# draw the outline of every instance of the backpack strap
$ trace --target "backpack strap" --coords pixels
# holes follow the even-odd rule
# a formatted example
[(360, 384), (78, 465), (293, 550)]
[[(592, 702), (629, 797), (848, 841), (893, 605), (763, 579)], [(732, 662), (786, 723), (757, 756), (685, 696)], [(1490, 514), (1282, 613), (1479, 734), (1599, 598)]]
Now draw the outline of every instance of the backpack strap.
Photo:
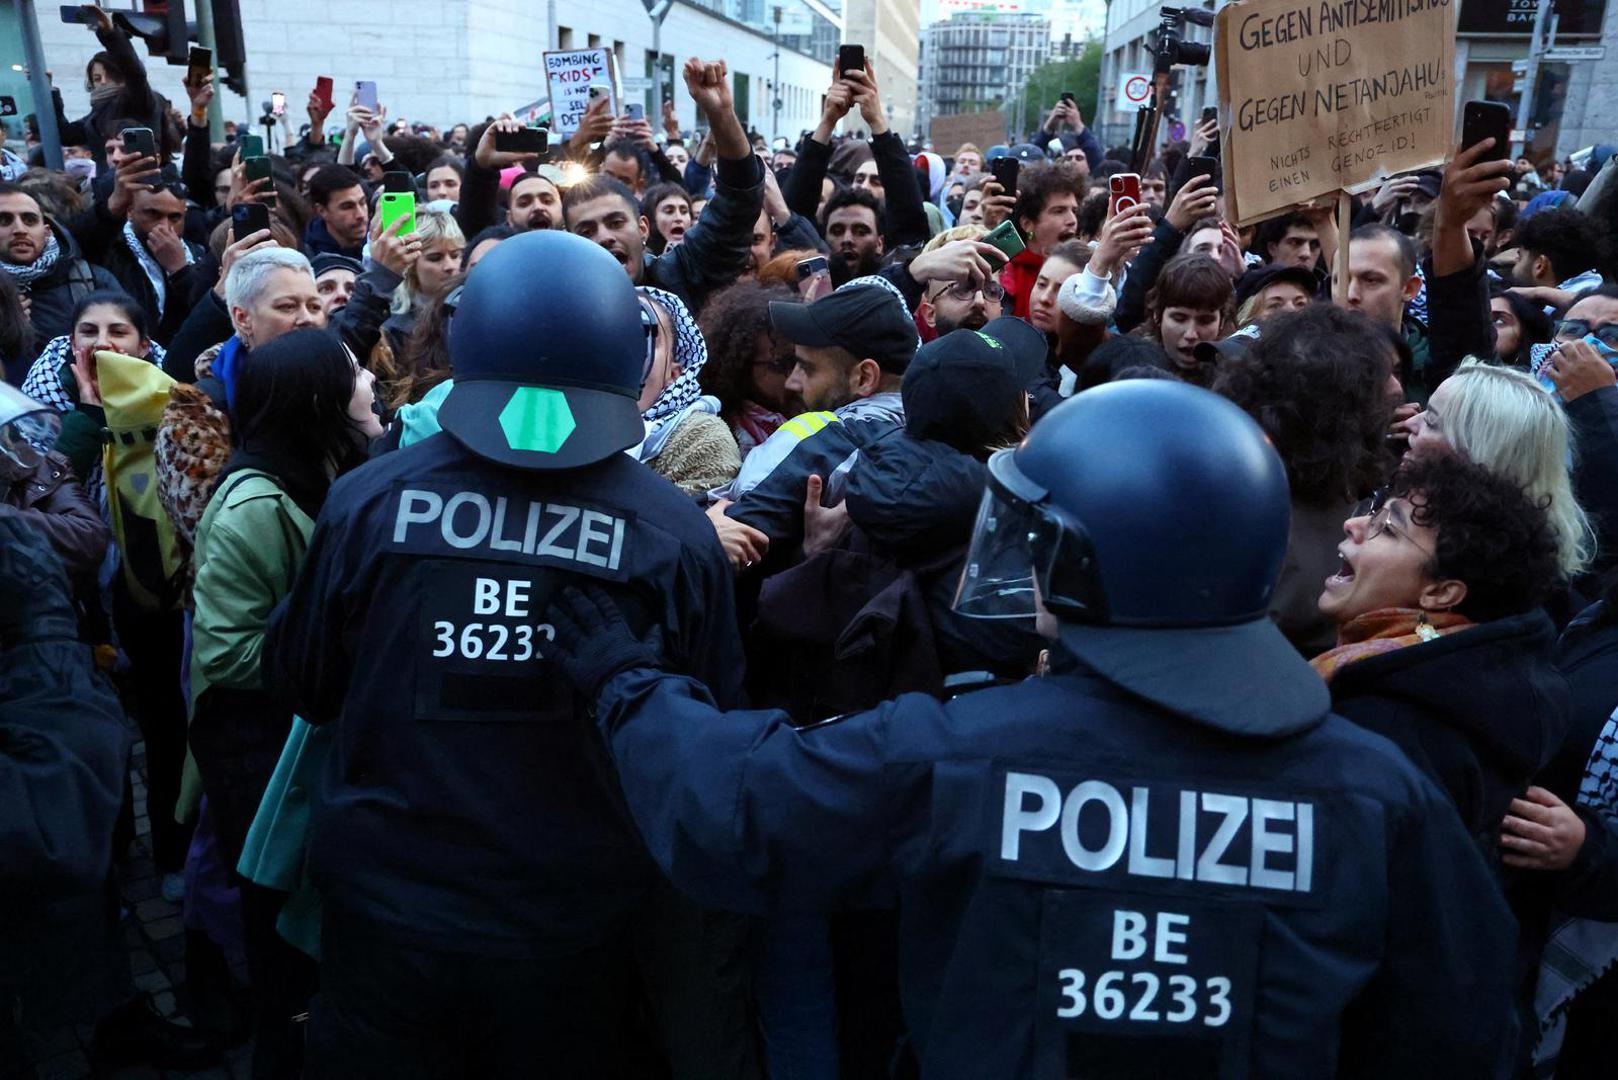
[(96, 289), (96, 283), (93, 270), (88, 262), (81, 257), (75, 257), (70, 263), (68, 279), (70, 294), (75, 305)]

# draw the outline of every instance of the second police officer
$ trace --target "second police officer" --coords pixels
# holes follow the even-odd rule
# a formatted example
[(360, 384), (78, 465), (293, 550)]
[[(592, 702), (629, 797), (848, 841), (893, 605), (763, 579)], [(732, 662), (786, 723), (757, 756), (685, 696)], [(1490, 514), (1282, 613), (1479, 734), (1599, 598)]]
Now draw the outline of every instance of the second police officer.
[(1510, 1002), (1514, 925), (1497, 887), (1445, 797), (1387, 742), (1330, 713), (1326, 686), (1272, 625), (1266, 607), (1288, 543), (1289, 497), (1282, 463), (1257, 426), (1235, 406), (1202, 389), (1144, 379), (1101, 387), (1065, 403), (1035, 426), (1021, 446), (995, 455), (957, 605), (965, 614), (1035, 617), (1053, 656), (1043, 677), (942, 702), (914, 693), (860, 714), (797, 730), (779, 712), (725, 712), (725, 691), (675, 667), (618, 612), (624, 589), (564, 588), (550, 616), (558, 634), (552, 656), (596, 703), (632, 811), (657, 861), (697, 899), (738, 910), (824, 908), (890, 884), (901, 900), (901, 987), (924, 1077), (1496, 1077), (1508, 1065), (1516, 1031)]
[(438, 415), (444, 433), (378, 459), (335, 483), (314, 530), (304, 571), (270, 626), (264, 655), (268, 680), (286, 687), (309, 722), (334, 725), (334, 748), (311, 825), (310, 876), (325, 899), (322, 984), (310, 1023), (310, 1074), (335, 1077), (531, 1076), (622, 1076), (627, 955), (640, 910), (661, 878), (636, 835), (584, 701), (545, 659), (553, 632), (544, 612), (562, 582), (613, 582), (638, 633), (658, 635), (669, 664), (704, 681), (721, 705), (739, 704), (743, 659), (732, 604), (731, 573), (710, 524), (690, 500), (622, 451), (645, 437), (636, 403), (652, 341), (632, 284), (606, 249), (561, 231), (533, 231), (502, 243), (468, 275), (448, 332), (455, 382)]

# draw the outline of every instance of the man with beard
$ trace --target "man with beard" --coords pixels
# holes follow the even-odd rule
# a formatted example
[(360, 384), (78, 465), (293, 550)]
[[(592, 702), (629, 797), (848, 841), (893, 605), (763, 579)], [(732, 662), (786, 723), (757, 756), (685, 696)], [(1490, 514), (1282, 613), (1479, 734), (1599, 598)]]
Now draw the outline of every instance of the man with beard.
[(1006, 261), (999, 250), (976, 239), (959, 239), (916, 256), (907, 271), (921, 286), (921, 298), (915, 314), (939, 338), (957, 329), (981, 330), (991, 321), (1001, 317), (1005, 292), (995, 273)]
[[(705, 62), (694, 57), (686, 62), (683, 74), (693, 101), (710, 122), (712, 139), (717, 151), (714, 196), (681, 244), (653, 258), (645, 250), (650, 227), (632, 190), (610, 176), (600, 174), (569, 187), (561, 202), (566, 229), (609, 250), (637, 285), (652, 285), (677, 294), (691, 310), (699, 310), (708, 294), (733, 283), (747, 267), (754, 230), (764, 204), (764, 171), (735, 112), (724, 61)], [(515, 186), (512, 192), (513, 206), (521, 195)]]
[(829, 260), (833, 283), (840, 286), (855, 278), (872, 275), (878, 272), (885, 248), (881, 225), (881, 204), (869, 191), (859, 188), (838, 191), (828, 200), (820, 217), (820, 229), (830, 249)]
[(36, 348), (70, 331), (71, 312), (79, 299), (101, 289), (121, 289), (117, 280), (106, 270), (81, 257), (79, 248), (69, 232), (47, 217), (35, 197), (20, 187), (0, 182), (0, 266), (31, 304), (30, 321), (34, 329)]
[(507, 219), (509, 225), (518, 232), (562, 228), (562, 199), (557, 185), (545, 175), (537, 172), (523, 174), (515, 179), (510, 186)]

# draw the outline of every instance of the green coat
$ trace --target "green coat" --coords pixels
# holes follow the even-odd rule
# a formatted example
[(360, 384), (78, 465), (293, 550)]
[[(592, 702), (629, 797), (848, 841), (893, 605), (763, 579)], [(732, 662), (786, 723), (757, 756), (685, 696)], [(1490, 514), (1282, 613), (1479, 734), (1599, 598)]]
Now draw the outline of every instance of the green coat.
[[(210, 500), (197, 529), (193, 560), (196, 571), (190, 664), (190, 702), (193, 710), (201, 694), (214, 685), (254, 690), (261, 687), (260, 660), (269, 613), (288, 592), (303, 561), (314, 523), (268, 475), (252, 469), (230, 476)], [(188, 757), (175, 814), (182, 821), (192, 818), (201, 795), (201, 781), (194, 762)]]
[(232, 475), (210, 500), (197, 531), (193, 562), (196, 569), (190, 679), (192, 704), (212, 685), (254, 689), (261, 687), (260, 658), (269, 615), (277, 603), (288, 594), (305, 555), (314, 523), (268, 475), (251, 470)]

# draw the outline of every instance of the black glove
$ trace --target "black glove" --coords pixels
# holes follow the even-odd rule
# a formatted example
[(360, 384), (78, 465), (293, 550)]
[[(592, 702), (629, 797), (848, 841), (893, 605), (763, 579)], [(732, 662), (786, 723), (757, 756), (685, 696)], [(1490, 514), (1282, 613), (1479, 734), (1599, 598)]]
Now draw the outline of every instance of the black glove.
[(0, 512), (0, 645), (10, 646), (54, 638), (76, 639), (80, 630), (63, 564), (45, 537), (18, 514)]
[(550, 606), (545, 617), (555, 630), (555, 638), (546, 653), (583, 695), (593, 701), (607, 681), (620, 672), (634, 668), (663, 666), (657, 633), (648, 642), (637, 638), (623, 617), (620, 607), (610, 594), (597, 585), (587, 584), (582, 587), (566, 586)]

